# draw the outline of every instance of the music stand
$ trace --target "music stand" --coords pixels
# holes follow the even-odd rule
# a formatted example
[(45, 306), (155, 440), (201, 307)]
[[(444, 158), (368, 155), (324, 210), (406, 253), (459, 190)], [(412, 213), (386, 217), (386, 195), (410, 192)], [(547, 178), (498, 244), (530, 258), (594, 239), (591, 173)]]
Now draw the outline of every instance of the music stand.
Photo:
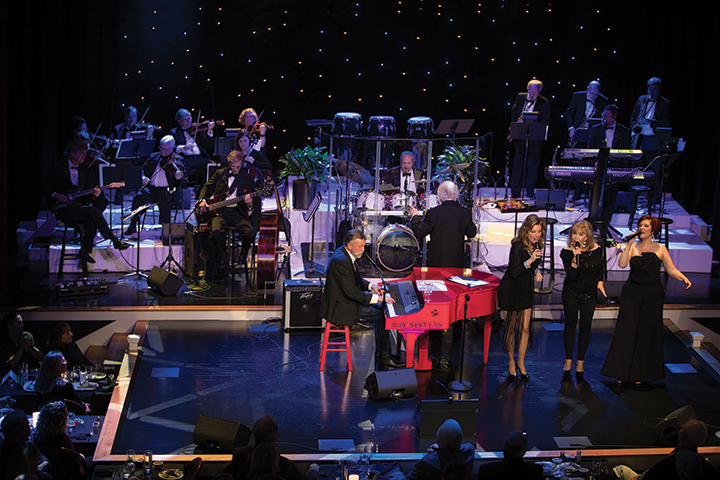
[(139, 207), (126, 216), (121, 218), (121, 225), (127, 220), (131, 219), (139, 215), (143, 215), (137, 231), (136, 260), (136, 267), (133, 273), (123, 276), (123, 278), (136, 275), (138, 280), (141, 277), (147, 279), (148, 276), (140, 271), (140, 257), (141, 237), (141, 233), (144, 227), (145, 214), (147, 210), (157, 204), (151, 203)]
[(154, 149), (156, 140), (137, 139), (127, 140), (128, 139), (120, 141), (116, 156), (116, 160), (128, 160), (134, 163), (138, 160), (136, 159), (149, 157)]
[(587, 120), (588, 124), (588, 128), (584, 129), (577, 129), (573, 138), (572, 141), (573, 144), (583, 143), (587, 144), (589, 140), (589, 132), (592, 127), (602, 122), (602, 118), (589, 118)]
[[(124, 200), (124, 196), (126, 187), (130, 191), (139, 190), (143, 187), (142, 182), (142, 167), (136, 166), (125, 166), (117, 165), (112, 168), (107, 169), (108, 175), (108, 179), (110, 183), (117, 182), (124, 182), (125, 186), (120, 188), (116, 194), (121, 196), (119, 197)], [(123, 218), (129, 218), (124, 216), (121, 220), (121, 239), (124, 238), (124, 222)], [(124, 202), (121, 200), (121, 209)]]
[(305, 274), (306, 277), (323, 277), (326, 273), (319, 271), (315, 271), (314, 252), (315, 224), (315, 215), (322, 201), (322, 196), (320, 192), (317, 192), (308, 208), (308, 210), (302, 214), (305, 222), (309, 222), (312, 221), (311, 230), (311, 239), (309, 257), (310, 267), (294, 275)]
[(525, 121), (521, 123), (515, 122), (511, 122), (510, 129), (509, 138), (515, 140), (525, 140), (524, 151), (524, 156), (523, 175), (521, 189), (521, 197), (526, 198), (522, 191), (527, 192), (526, 183), (528, 149), (530, 140), (547, 140), (548, 125), (544, 123), (540, 123), (536, 122), (538, 116), (538, 112), (527, 111), (522, 113)]
[(456, 134), (465, 134), (469, 132), (475, 120), (476, 119), (445, 119), (440, 122), (438, 126), (434, 131), (434, 134), (439, 135), (452, 135), (452, 143), (455, 144), (455, 138)]
[[(666, 170), (684, 153), (680, 151), (672, 153), (656, 156), (644, 170), (645, 171), (649, 171), (651, 170), (656, 172), (656, 186), (657, 184), (657, 177), (659, 174), (660, 186), (659, 190), (660, 200), (660, 207), (659, 216), (661, 219), (664, 214), (665, 198), (664, 194), (665, 174)], [(655, 205), (658, 193), (656, 194), (651, 205)], [(652, 207), (651, 206), (647, 209), (650, 213)]]

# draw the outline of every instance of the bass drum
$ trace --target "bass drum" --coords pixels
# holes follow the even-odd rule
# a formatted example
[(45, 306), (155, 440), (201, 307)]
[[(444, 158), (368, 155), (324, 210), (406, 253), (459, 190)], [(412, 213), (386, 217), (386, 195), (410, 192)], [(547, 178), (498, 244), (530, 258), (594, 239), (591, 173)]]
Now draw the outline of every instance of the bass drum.
[(389, 270), (397, 272), (407, 270), (414, 266), (420, 255), (419, 244), (411, 229), (402, 225), (395, 224), (387, 226), (383, 229), (378, 237), (375, 250), (376, 257), (380, 264)]

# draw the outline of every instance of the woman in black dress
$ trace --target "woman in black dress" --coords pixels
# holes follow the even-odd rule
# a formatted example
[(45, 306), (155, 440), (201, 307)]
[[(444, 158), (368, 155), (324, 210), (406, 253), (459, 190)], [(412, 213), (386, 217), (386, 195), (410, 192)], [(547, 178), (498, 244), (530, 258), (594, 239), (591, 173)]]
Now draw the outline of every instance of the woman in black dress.
[(663, 345), (663, 308), (664, 292), (660, 277), (660, 266), (664, 266), (667, 273), (673, 278), (684, 283), (687, 290), (692, 283), (675, 267), (668, 251), (662, 244), (654, 242), (652, 237), (660, 232), (661, 224), (658, 218), (647, 215), (639, 218), (637, 236), (639, 240), (629, 244), (619, 257), (619, 266), (624, 269), (630, 264), (630, 274), (622, 290), (619, 312), (616, 327), (606, 360), (601, 373), (615, 379), (619, 384), (630, 381), (638, 384), (664, 378)]
[(580, 324), (578, 344), (578, 354), (576, 366), (576, 375), (578, 382), (582, 382), (584, 378), (584, 360), (590, 340), (591, 326), (597, 298), (596, 294), (597, 288), (605, 295), (602, 279), (602, 253), (599, 246), (595, 243), (591, 224), (587, 221), (583, 220), (575, 223), (570, 230), (567, 247), (562, 250), (560, 256), (563, 262), (566, 275), (562, 293), (565, 323), (564, 330), (564, 341), (566, 358), (563, 373), (563, 380), (569, 380), (571, 371), (576, 328), (579, 317)]
[[(533, 305), (533, 278), (540, 282), (543, 276), (535, 272), (540, 264), (546, 229), (544, 220), (533, 214), (527, 217), (520, 228), (517, 235), (512, 241), (508, 268), (501, 281), (498, 293), (498, 303), (505, 319), (505, 330), (503, 338), (503, 345), (508, 354), (509, 359), (508, 370), (508, 379), (514, 379), (519, 374), (520, 381), (529, 381), (529, 376), (526, 371), (524, 361), (530, 335), (531, 310)], [(516, 364), (514, 357), (515, 337), (519, 330), (518, 349), (518, 359)]]

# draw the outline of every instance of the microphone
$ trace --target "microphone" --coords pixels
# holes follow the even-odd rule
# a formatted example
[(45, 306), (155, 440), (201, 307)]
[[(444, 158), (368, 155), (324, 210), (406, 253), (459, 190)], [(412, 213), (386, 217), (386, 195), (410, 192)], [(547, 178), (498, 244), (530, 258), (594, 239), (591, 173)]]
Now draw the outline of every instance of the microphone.
[(575, 242), (574, 244), (575, 248), (579, 248), (581, 246), (580, 242)]
[(627, 236), (622, 239), (623, 242), (628, 242), (638, 236), (641, 233), (638, 231), (635, 232)]

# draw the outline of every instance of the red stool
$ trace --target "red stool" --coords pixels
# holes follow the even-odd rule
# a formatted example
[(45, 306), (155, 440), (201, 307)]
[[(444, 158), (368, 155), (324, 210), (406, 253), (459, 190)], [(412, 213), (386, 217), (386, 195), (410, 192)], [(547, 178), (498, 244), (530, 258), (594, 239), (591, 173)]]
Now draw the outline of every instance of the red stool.
[[(325, 367), (326, 357), (328, 351), (333, 351), (346, 352), (347, 356), (348, 370), (353, 371), (352, 364), (350, 342), (350, 336), (349, 325), (336, 326), (326, 321), (323, 337), (320, 359), (320, 371), (323, 371)], [(330, 332), (338, 333), (343, 331), (345, 338), (344, 342), (329, 342)], [(331, 346), (339, 346), (336, 348), (328, 348)]]

